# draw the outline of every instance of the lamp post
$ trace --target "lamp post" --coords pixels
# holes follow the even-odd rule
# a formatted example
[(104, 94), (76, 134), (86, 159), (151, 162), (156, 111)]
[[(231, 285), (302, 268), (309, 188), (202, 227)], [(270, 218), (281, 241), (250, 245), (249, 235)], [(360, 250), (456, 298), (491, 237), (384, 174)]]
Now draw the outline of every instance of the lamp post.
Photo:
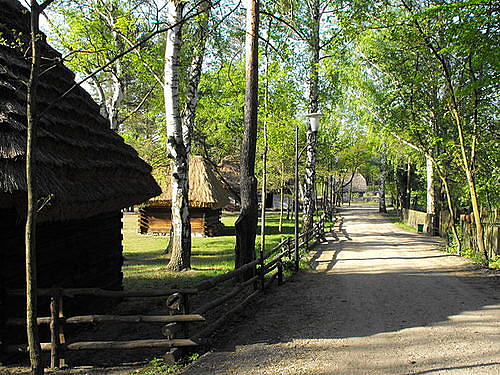
[[(295, 164), (294, 187), (294, 234), (295, 240), (294, 244), (295, 266), (296, 273), (299, 269), (299, 225), (298, 213), (299, 211), (298, 204), (299, 206), (298, 197), (298, 187), (299, 183), (298, 170), (299, 159), (303, 152), (308, 146), (308, 144), (306, 144), (299, 153), (299, 136), (298, 134), (299, 130), (297, 124), (296, 129), (295, 140)], [(318, 130), (319, 124), (319, 119), (322, 114), (320, 113), (310, 113), (306, 115), (309, 119), (311, 131), (316, 134)]]

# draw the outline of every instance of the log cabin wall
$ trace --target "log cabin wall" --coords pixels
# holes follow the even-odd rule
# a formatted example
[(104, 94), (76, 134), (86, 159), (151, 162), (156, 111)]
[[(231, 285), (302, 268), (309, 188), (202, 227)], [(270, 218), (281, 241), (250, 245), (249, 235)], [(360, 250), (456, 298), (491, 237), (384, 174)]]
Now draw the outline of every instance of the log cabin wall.
[[(139, 224), (139, 232), (142, 234), (169, 234), (171, 223), (171, 211), (170, 207), (162, 206), (147, 206), (140, 209)], [(191, 227), (192, 235), (197, 236), (207, 236), (209, 237), (217, 235), (222, 228), (221, 217), (222, 209), (196, 208), (189, 208), (191, 220)]]
[[(83, 220), (74, 220), (62, 222), (50, 222), (40, 223), (37, 227), (36, 239), (37, 243), (37, 263), (38, 288), (61, 287), (65, 288), (84, 287), (96, 287), (113, 290), (121, 290), (123, 277), (121, 269), (123, 261), (122, 250), (121, 211), (103, 214)], [(1, 210), (0, 215), (0, 225), (2, 229), (0, 236), (1, 251), (0, 294), (3, 298), (0, 302), (3, 306), (4, 316), (24, 316), (24, 298), (5, 298), (5, 289), (25, 289), (24, 224), (17, 216), (13, 210)], [(46, 317), (48, 305), (40, 300), (38, 313)], [(82, 312), (80, 304), (77, 311)]]

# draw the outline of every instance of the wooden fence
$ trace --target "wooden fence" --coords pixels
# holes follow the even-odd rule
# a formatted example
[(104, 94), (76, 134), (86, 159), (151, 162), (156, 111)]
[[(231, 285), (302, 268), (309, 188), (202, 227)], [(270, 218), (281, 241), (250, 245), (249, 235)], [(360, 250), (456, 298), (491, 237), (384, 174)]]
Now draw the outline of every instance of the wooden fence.
[[(51, 368), (64, 366), (64, 353), (68, 351), (97, 349), (176, 348), (170, 352), (173, 361), (178, 358), (182, 347), (193, 347), (205, 343), (207, 338), (234, 314), (240, 311), (276, 280), (280, 286), (284, 280), (283, 268), (286, 261), (291, 261), (294, 254), (294, 239), (289, 237), (282, 240), (277, 246), (265, 253), (261, 253), (258, 258), (236, 270), (205, 280), (193, 288), (187, 289), (156, 290), (150, 291), (112, 291), (82, 288), (78, 289), (38, 289), (38, 296), (50, 298), (50, 316), (37, 318), (37, 325), (48, 325), (50, 330), (50, 343), (41, 343), (42, 351), (51, 351)], [(64, 317), (63, 299), (77, 296), (86, 296), (128, 298), (167, 297), (168, 315), (87, 315)], [(150, 339), (126, 341), (112, 341), (68, 342), (65, 333), (65, 325), (95, 323), (118, 323), (163, 323), (162, 333), (167, 339)], [(238, 283), (226, 294), (208, 302), (191, 312), (189, 300), (192, 295), (203, 293), (226, 281), (234, 279), (251, 269), (255, 269), (255, 275), (246, 281)], [(250, 294), (241, 296), (239, 303), (217, 316), (217, 318), (193, 334), (189, 334), (188, 324), (206, 321), (203, 315), (240, 295), (253, 284)], [(325, 225), (329, 215), (325, 213), (309, 232), (303, 233), (299, 236), (299, 249), (307, 250), (324, 237)], [(8, 353), (28, 351), (28, 346), (24, 345), (4, 345), (3, 350)], [(25, 326), (25, 319), (15, 319), (7, 319), (6, 324), (10, 326)], [(11, 290), (6, 293), (11, 296), (21, 296), (25, 294), (24, 290)], [(183, 337), (178, 337), (180, 332)]]
[[(500, 255), (500, 224), (496, 213), (481, 218), (484, 230), (484, 239), (489, 258), (494, 259)], [(461, 235), (465, 246), (475, 252), (479, 252), (479, 248), (477, 244), (476, 233), (476, 229), (474, 223), (474, 219), (472, 214), (456, 215), (460, 218), (457, 224), (461, 231)], [(403, 209), (403, 218), (406, 223), (417, 229), (419, 225), (422, 225), (423, 232), (429, 233), (433, 233), (432, 224), (432, 216), (424, 212), (406, 209)], [(441, 211), (439, 218), (439, 227), (438, 232), (441, 237), (447, 238), (449, 234), (451, 226), (449, 213), (446, 211)]]

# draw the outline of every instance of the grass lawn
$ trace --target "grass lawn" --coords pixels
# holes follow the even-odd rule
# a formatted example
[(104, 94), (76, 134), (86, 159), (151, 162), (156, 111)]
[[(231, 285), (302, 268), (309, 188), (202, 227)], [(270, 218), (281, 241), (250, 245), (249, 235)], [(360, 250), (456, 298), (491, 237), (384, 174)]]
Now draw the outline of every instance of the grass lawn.
[(409, 232), (417, 233), (417, 229), (412, 226), (407, 224), (403, 221), (401, 219), (397, 212), (393, 209), (389, 209), (385, 215), (384, 216), (390, 220), (396, 225), (401, 228)]
[[(222, 222), (226, 226), (223, 235), (209, 238), (193, 237), (192, 246), (191, 270), (177, 273), (165, 271), (168, 263), (168, 256), (163, 253), (168, 241), (168, 236), (162, 236), (142, 235), (137, 232), (138, 228), (137, 222), (138, 216), (134, 214), (125, 214), (123, 220), (123, 244), (125, 261), (123, 268), (125, 290), (152, 288), (179, 288), (193, 286), (205, 279), (232, 270), (234, 266), (234, 248), (235, 244), (234, 225), (239, 213), (223, 213)], [(284, 236), (293, 236), (293, 220), (284, 221), (282, 233), (278, 232), (279, 213), (272, 212), (266, 214), (266, 250), (270, 249), (279, 243)], [(260, 234), (257, 238), (257, 249), (260, 241)]]

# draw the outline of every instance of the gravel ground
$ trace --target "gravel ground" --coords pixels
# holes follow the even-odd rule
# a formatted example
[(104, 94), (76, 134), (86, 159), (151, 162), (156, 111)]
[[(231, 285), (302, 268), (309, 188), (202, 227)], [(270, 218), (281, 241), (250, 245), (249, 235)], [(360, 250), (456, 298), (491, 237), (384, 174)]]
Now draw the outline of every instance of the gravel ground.
[(345, 223), (338, 240), (328, 236), (328, 243), (321, 244), (311, 259), (316, 272), (298, 274), (292, 282), (268, 292), (259, 302), (253, 313), (222, 332), (215, 350), (205, 355), (181, 372), (185, 375), (233, 374), (471, 374), (500, 374), (500, 300), (498, 272), (484, 270), (466, 260), (436, 250), (439, 242), (427, 236), (405, 232), (377, 214), (373, 208), (354, 207), (343, 212)]

